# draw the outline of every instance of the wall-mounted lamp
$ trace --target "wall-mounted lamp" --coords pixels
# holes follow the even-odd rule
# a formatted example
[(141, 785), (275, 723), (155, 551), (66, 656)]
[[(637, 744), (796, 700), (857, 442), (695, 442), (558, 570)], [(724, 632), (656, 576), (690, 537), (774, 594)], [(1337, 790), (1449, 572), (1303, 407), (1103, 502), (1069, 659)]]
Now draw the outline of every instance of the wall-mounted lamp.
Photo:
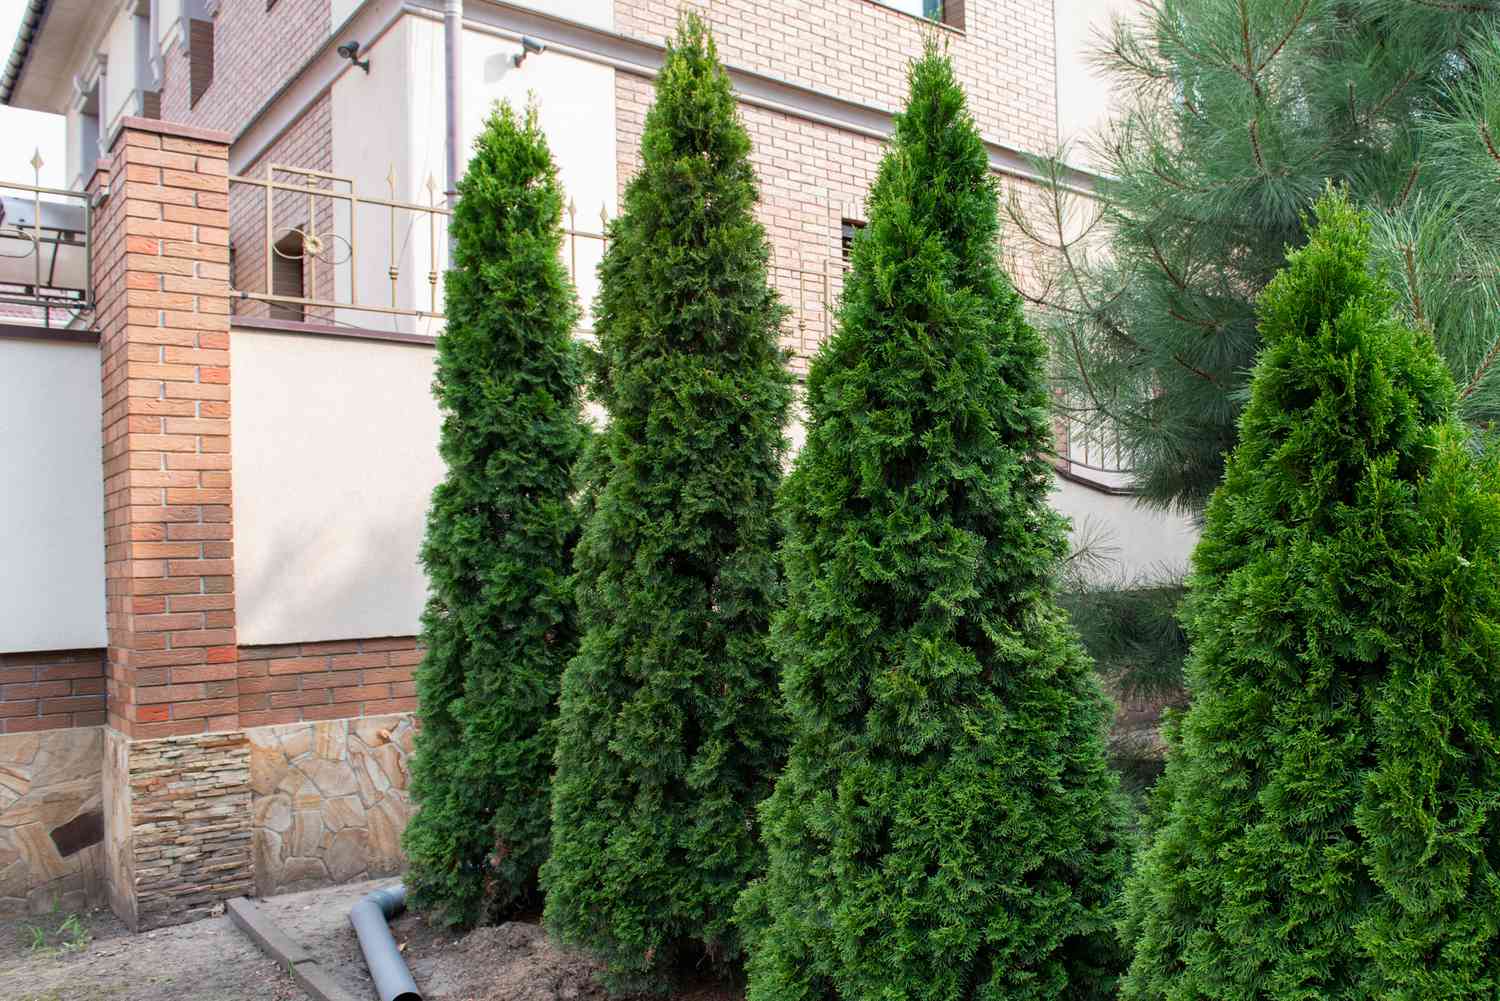
[(361, 47), (359, 41), (350, 41), (338, 47), (337, 54), (341, 57), (350, 61), (355, 66), (362, 69), (369, 75), (371, 62), (367, 59), (361, 61), (358, 56)]
[(529, 55), (535, 53), (539, 54), (546, 51), (546, 45), (528, 36), (521, 37), (522, 51), (512, 57), (513, 66), (520, 67)]

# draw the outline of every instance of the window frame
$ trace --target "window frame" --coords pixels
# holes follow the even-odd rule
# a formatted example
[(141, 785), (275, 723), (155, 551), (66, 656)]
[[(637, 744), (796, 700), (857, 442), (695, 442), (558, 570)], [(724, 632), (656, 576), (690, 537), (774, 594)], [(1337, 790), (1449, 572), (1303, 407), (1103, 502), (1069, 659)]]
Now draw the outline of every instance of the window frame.
[(863, 0), (895, 14), (925, 23), (935, 25), (960, 34), (965, 33), (966, 7), (968, 0), (923, 0), (924, 11), (934, 2), (938, 7), (940, 13), (935, 17), (926, 13), (915, 14), (894, 6), (895, 0)]

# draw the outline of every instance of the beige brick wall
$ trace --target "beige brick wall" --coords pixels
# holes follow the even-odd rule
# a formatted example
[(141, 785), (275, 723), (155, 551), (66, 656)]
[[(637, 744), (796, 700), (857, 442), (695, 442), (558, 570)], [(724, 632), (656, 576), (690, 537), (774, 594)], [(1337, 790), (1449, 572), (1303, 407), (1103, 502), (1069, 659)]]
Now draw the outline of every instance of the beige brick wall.
[[(982, 132), (989, 138), (1033, 152), (1051, 153), (1057, 142), (1053, 0), (968, 0), (963, 32), (941, 28), (869, 0), (689, 0), (708, 19), (725, 63), (851, 100), (893, 110), (905, 102), (907, 61), (920, 53), (924, 35), (934, 32), (945, 42), (969, 94), (971, 107)], [(677, 0), (615, 0), (616, 31), (658, 43), (671, 33), (679, 5)]]
[[(793, 354), (792, 368), (803, 374), (812, 355), (833, 329), (833, 309), (842, 287), (842, 220), (865, 221), (865, 203), (885, 148), (881, 141), (766, 109), (742, 104), (739, 110), (752, 139), (751, 157), (760, 182), (760, 202), (757, 212), (772, 244), (773, 280), (791, 314), (785, 326), (783, 345)], [(640, 134), (655, 90), (649, 81), (622, 73), (617, 75), (617, 152), (621, 192), (639, 167)], [(1016, 237), (1003, 248), (1008, 268), (1019, 285), (1029, 287), (1035, 280), (1025, 241)], [(1031, 210), (1039, 207), (1041, 192), (1034, 184), (1011, 177), (997, 177), (1003, 200), (1014, 191)]]

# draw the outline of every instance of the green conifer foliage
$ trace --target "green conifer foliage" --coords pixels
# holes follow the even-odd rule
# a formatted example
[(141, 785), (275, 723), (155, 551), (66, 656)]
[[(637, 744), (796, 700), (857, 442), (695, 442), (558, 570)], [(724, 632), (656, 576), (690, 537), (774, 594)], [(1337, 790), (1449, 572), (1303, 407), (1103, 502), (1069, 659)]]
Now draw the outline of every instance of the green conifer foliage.
[(856, 240), (835, 334), (811, 366), (808, 435), (783, 492), (788, 603), (776, 629), (794, 735), (789, 762), (762, 814), (770, 869), (742, 898), (740, 915), (749, 944), (749, 1001), (832, 999), (1055, 999), (1105, 997), (1121, 966), (1110, 906), (1123, 866), (1123, 805), (1104, 750), (1107, 702), (1055, 598), (1055, 579), (1066, 548), (1064, 521), (1048, 508), (1050, 431), (1043, 342), (1025, 320), (1017, 294), (998, 265), (998, 202), (984, 147), (947, 58), (932, 45), (910, 72), (910, 97), (870, 197), (868, 226)]
[(444, 416), (439, 447), (448, 473), (434, 491), (422, 554), (431, 593), (422, 621), (426, 654), (417, 674), (420, 719), (411, 787), (419, 809), (403, 835), (414, 902), (448, 924), (463, 925), (500, 918), (535, 891), (537, 871), (548, 850), (555, 705), (563, 668), (578, 646), (570, 574), (579, 521), (572, 507), (573, 473), (588, 434), (580, 415), (581, 360), (572, 334), (578, 315), (575, 292), (560, 258), (562, 195), (552, 157), (533, 109), (522, 118), (504, 105), (487, 120), (462, 181), (452, 224), (456, 266), (446, 276), (447, 327), (438, 339), (435, 393)]
[(1192, 702), (1171, 733), (1167, 773), (1154, 798), (1153, 839), (1129, 885), (1126, 933), (1136, 953), (1121, 995), (1127, 999), (1492, 999), (1500, 985), (1500, 710), (1494, 665), (1500, 661), (1500, 492), (1495, 467), (1477, 460), (1456, 415), (1456, 389), (1430, 338), (1397, 317), (1398, 294), (1370, 269), (1371, 224), (1337, 191), (1317, 203), (1308, 244), (1292, 253), (1259, 302), (1261, 353), (1224, 482), (1207, 506), (1204, 536), (1194, 556), (1183, 620), (1192, 645), (1187, 668)]
[(768, 283), (769, 244), (752, 214), (758, 192), (731, 86), (702, 20), (685, 14), (667, 54), (642, 137), (642, 167), (627, 188), (603, 263), (596, 314), (599, 348), (591, 390), (611, 415), (593, 458), (590, 515), (574, 561), (583, 645), (566, 671), (561, 699), (552, 853), (543, 873), (547, 924), (560, 938), (603, 956), (617, 985), (658, 978), (677, 962), (700, 954), (725, 962), (739, 952), (731, 920), (736, 895), (764, 865), (753, 817), (785, 755), (785, 722), (777, 701), (768, 621), (781, 596), (774, 497), (780, 478), (791, 383), (777, 345), (783, 310)]

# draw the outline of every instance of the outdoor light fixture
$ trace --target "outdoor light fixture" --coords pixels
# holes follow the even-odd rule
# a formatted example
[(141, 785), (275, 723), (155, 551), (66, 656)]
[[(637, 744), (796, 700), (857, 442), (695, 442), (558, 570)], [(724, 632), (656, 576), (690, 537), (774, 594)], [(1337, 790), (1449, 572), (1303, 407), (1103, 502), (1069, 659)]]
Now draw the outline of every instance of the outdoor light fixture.
[(364, 70), (366, 74), (370, 74), (370, 63), (368, 59), (360, 60), (358, 56), (361, 46), (357, 40), (348, 42), (338, 47), (337, 54), (341, 57), (348, 60), (355, 66)]
[(520, 67), (528, 56), (533, 53), (542, 53), (546, 51), (546, 45), (528, 36), (521, 37), (522, 51), (511, 57), (514, 67)]

